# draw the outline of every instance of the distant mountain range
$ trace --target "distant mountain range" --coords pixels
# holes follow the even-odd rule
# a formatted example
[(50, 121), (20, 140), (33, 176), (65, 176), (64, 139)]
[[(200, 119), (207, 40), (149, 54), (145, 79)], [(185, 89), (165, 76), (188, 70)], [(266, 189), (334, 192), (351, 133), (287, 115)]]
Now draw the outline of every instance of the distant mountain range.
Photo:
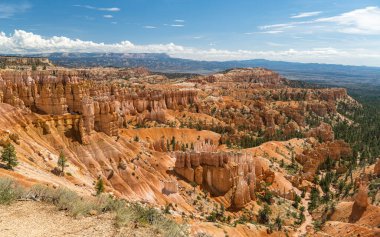
[(52, 53), (50, 54), (45, 54), (27, 55), (38, 57), (48, 57), (54, 64), (67, 67), (91, 67), (95, 66), (114, 67), (145, 67), (154, 72), (171, 73), (189, 73), (206, 74), (221, 71), (232, 68), (253, 67), (264, 67), (278, 72), (288, 79), (301, 80), (335, 86), (341, 86), (358, 89), (364, 88), (369, 89), (375, 86), (377, 91), (380, 86), (380, 67), (352, 66), (329, 64), (305, 63), (300, 63), (276, 61), (272, 61), (261, 59), (230, 61), (201, 61), (177, 58), (170, 57), (169, 55), (162, 53), (130, 53), (126, 54), (118, 53)]

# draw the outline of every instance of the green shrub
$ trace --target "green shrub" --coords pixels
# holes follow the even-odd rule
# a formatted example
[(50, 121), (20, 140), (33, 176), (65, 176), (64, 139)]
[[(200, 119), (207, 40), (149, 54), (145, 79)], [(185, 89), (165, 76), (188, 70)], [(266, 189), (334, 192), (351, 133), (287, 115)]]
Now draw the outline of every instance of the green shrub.
[(259, 210), (258, 217), (259, 224), (260, 223), (265, 224), (269, 223), (269, 215), (271, 214), (271, 210), (269, 206), (270, 205), (265, 204), (263, 208)]
[(131, 223), (138, 223), (145, 226), (150, 226), (157, 230), (156, 231), (164, 236), (186, 236), (186, 231), (183, 225), (179, 225), (174, 221), (167, 218), (157, 210), (151, 207), (145, 207), (137, 203), (133, 203), (128, 206), (123, 206), (125, 207), (119, 208), (116, 212), (116, 224), (118, 227), (125, 226)]
[(103, 179), (101, 178), (99, 178), (95, 186), (96, 194), (99, 195), (104, 192), (105, 189)]
[(11, 204), (14, 201), (19, 198), (23, 197), (24, 193), (24, 192), (23, 188), (19, 186), (16, 182), (10, 179), (5, 178), (1, 178), (3, 179), (0, 179), (0, 204), (7, 205)]
[(115, 213), (115, 222), (117, 227), (127, 226), (132, 223), (141, 225), (147, 228), (151, 228), (161, 236), (175, 237), (184, 236), (188, 236), (187, 227), (179, 224), (167, 217), (156, 209), (151, 207), (145, 207), (138, 203), (127, 203), (126, 201), (117, 199), (105, 194), (101, 194), (96, 197), (90, 198), (91, 197), (85, 198), (80, 196), (75, 192), (65, 188), (54, 189), (44, 185), (34, 185), (26, 192), (14, 181), (10, 179), (4, 179), (0, 178), (0, 204), (9, 204), (19, 198), (23, 197), (54, 204), (59, 210), (64, 210), (73, 216), (78, 216), (89, 215), (91, 211), (96, 211), (98, 213), (110, 212)]

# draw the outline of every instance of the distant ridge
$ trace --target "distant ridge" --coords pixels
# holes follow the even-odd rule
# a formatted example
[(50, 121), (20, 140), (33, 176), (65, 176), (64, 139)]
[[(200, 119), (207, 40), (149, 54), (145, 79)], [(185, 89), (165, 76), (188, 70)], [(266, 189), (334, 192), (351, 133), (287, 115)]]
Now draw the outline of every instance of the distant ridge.
[(23, 67), (27, 68), (30, 66), (51, 66), (52, 64), (48, 58), (47, 57), (37, 56), (21, 56), (11, 55), (0, 55), (0, 68), (19, 68), (19, 69)]
[(261, 59), (226, 61), (201, 61), (171, 57), (167, 54), (163, 53), (69, 53), (48, 53), (46, 54), (40, 54), (26, 55), (29, 57), (46, 57), (56, 65), (68, 67), (93, 67), (97, 66), (110, 67), (145, 67), (152, 71), (164, 73), (179, 73), (208, 74), (226, 70), (231, 68), (264, 67), (278, 72), (289, 79), (310, 81), (333, 86), (343, 86), (349, 88), (353, 85), (353, 80), (356, 86), (359, 84), (369, 88), (374, 87), (380, 87), (380, 67), (354, 66), (331, 64), (307, 63), (302, 63), (278, 61), (273, 61)]

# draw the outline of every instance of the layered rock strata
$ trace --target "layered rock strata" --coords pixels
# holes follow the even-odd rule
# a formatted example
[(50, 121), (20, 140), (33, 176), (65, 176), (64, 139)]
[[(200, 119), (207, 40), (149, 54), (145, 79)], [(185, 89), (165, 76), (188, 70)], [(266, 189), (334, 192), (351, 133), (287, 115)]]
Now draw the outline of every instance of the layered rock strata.
[(161, 122), (166, 122), (166, 109), (177, 109), (196, 102), (197, 91), (193, 90), (145, 90), (137, 88), (125, 88), (118, 84), (106, 83), (83, 79), (84, 73), (79, 71), (62, 70), (54, 71), (32, 71), (27, 72), (23, 71), (4, 70), (0, 72), (0, 102), (11, 104), (13, 106), (25, 109), (42, 114), (58, 115), (62, 115), (70, 113), (82, 115), (83, 134), (89, 135), (92, 131), (103, 132), (110, 136), (114, 136), (118, 135), (118, 128), (121, 128), (126, 122), (126, 116), (130, 115), (135, 116), (140, 115), (143, 119)]

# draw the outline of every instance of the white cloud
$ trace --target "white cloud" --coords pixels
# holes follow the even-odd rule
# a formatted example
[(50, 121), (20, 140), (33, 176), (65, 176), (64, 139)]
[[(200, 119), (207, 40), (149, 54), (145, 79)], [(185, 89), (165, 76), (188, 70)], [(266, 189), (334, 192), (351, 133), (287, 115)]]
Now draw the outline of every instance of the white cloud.
[(186, 21), (181, 19), (177, 19), (175, 20), (174, 21), (174, 22), (183, 23)]
[(259, 27), (260, 30), (271, 30), (282, 31), (294, 28), (298, 25), (302, 25), (312, 23), (311, 21), (302, 21), (298, 22), (293, 22), (277, 24), (268, 25), (260, 26)]
[(91, 41), (83, 41), (79, 39), (72, 39), (61, 36), (55, 36), (47, 38), (33, 33), (20, 30), (15, 30), (13, 34), (8, 35), (0, 31), (0, 51), (4, 54), (24, 54), (41, 53), (64, 52), (103, 52), (126, 53), (166, 53), (172, 56), (190, 59), (211, 60), (236, 60), (262, 58), (270, 60), (276, 60), (306, 62), (332, 63), (380, 66), (380, 51), (365, 49), (340, 50), (335, 48), (315, 48), (307, 50), (299, 50), (295, 49), (281, 50), (258, 51), (250, 50), (225, 50), (212, 48), (208, 49), (201, 49), (177, 45), (173, 43), (163, 44), (154, 44), (142, 45), (134, 44), (129, 41), (124, 41), (112, 44), (98, 43)]
[(18, 13), (22, 13), (26, 11), (31, 8), (31, 5), (27, 4), (28, 3), (18, 4), (14, 4), (0, 3), (0, 19), (4, 19), (9, 18), (13, 16)]
[(339, 28), (338, 30), (343, 33), (356, 34), (380, 34), (380, 7), (367, 7), (362, 9), (358, 9), (336, 16), (325, 18), (321, 18), (314, 21), (319, 22), (332, 23), (336, 24)]
[(157, 27), (149, 25), (145, 26), (144, 27), (144, 28), (149, 29), (156, 29)]
[[(297, 21), (285, 23), (268, 25), (260, 26), (258, 28), (263, 31), (266, 31), (262, 33), (274, 32), (283, 31), (291, 29), (302, 30), (303, 34), (304, 33), (310, 32), (310, 28), (314, 28), (312, 32), (337, 32), (349, 34), (379, 35), (380, 35), (380, 7), (365, 7), (367, 8), (358, 9), (335, 16), (323, 18), (318, 18), (314, 20), (306, 21)], [(302, 13), (298, 15), (291, 18), (301, 18)]]
[(182, 24), (172, 24), (169, 26), (176, 27), (184, 27), (184, 25)]
[(92, 5), (72, 5), (75, 7), (80, 7), (93, 10), (103, 11), (116, 12), (121, 11), (121, 9), (117, 7), (104, 8), (91, 6)]
[(113, 15), (103, 15), (104, 18), (109, 18), (107, 19), (113, 18)]
[(278, 43), (272, 42), (266, 42), (266, 44), (272, 47), (281, 47), (286, 45)]
[(266, 31), (260, 32), (258, 33), (267, 34), (278, 34), (284, 32), (281, 30), (269, 30), (271, 31)]
[(121, 10), (120, 8), (113, 7), (111, 8), (97, 8), (97, 10), (104, 11), (117, 12)]
[(312, 12), (306, 12), (300, 13), (296, 15), (291, 16), (290, 18), (296, 19), (297, 18), (304, 18), (308, 17), (317, 16), (321, 14), (323, 12), (319, 11), (316, 11)]

